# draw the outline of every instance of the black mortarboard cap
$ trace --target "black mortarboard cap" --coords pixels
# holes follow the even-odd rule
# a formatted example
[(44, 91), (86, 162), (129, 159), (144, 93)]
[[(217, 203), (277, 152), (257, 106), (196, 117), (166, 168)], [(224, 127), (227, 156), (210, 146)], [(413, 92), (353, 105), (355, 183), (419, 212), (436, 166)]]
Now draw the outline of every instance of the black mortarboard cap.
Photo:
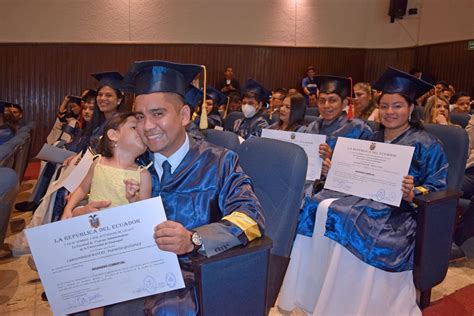
[(336, 76), (323, 75), (313, 77), (317, 85), (320, 93), (332, 94), (333, 93), (337, 94), (343, 100), (351, 95), (351, 81), (349, 78)]
[(260, 98), (260, 100), (262, 100), (266, 102), (271, 96), (272, 92), (266, 88), (258, 82), (252, 79), (248, 79), (245, 83), (243, 91), (246, 92), (252, 92), (257, 94)]
[(81, 98), (84, 101), (86, 101), (91, 98), (96, 98), (97, 96), (97, 91), (92, 89), (87, 89), (82, 93)]
[(184, 98), (189, 85), (201, 70), (201, 66), (193, 64), (181, 64), (157, 60), (151, 60), (149, 61), (137, 61), (133, 63), (124, 81), (125, 83), (126, 91), (132, 92), (137, 95), (154, 93), (155, 92), (170, 92), (178, 94)]
[(194, 113), (195, 108), (202, 103), (203, 96), (203, 92), (199, 89), (194, 86), (190, 85), (189, 89), (186, 93), (184, 98), (185, 100), (185, 104), (187, 104), (191, 109)]
[(71, 102), (76, 104), (81, 105), (81, 102), (82, 98), (80, 96), (68, 95), (68, 97), (70, 101)]
[(5, 110), (5, 105), (6, 107), (9, 103), (9, 102), (2, 100), (0, 100), (0, 115), (3, 115)]
[(409, 99), (413, 102), (418, 98), (434, 87), (432, 85), (409, 74), (401, 71), (394, 68), (389, 67), (379, 79), (374, 83), (373, 88), (380, 91), (384, 93), (394, 94), (395, 93), (403, 95)]
[(120, 73), (115, 71), (110, 71), (112, 72), (103, 72), (91, 74), (91, 76), (98, 80), (99, 82), (99, 87), (108, 86), (118, 90), (123, 90), (123, 77)]
[(214, 106), (219, 106), (223, 104), (227, 104), (227, 96), (222, 93), (216, 89), (212, 87), (207, 87), (206, 89), (206, 93), (207, 97), (213, 100)]

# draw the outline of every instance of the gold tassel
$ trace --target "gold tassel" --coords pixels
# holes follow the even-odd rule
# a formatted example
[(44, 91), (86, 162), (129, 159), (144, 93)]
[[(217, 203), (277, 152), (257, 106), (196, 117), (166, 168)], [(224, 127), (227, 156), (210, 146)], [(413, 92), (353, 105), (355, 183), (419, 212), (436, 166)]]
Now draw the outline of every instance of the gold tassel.
[(201, 107), (201, 113), (200, 120), (199, 129), (202, 130), (208, 129), (208, 121), (206, 107), (206, 97), (207, 77), (207, 73), (205, 65), (200, 65), (203, 69), (203, 99)]
[(227, 104), (225, 110), (223, 119), (224, 119), (226, 118), (228, 114), (228, 110), (230, 102), (230, 98), (231, 97), (227, 96)]

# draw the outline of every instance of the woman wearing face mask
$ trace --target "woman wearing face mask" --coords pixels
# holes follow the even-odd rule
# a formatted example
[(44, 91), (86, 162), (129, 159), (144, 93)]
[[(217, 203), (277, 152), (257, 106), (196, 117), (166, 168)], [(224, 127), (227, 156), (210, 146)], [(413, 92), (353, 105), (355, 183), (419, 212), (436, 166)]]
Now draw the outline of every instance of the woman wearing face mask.
[(242, 97), (242, 111), (245, 118), (236, 120), (234, 123), (233, 130), (236, 134), (244, 139), (246, 139), (252, 136), (261, 136), (261, 130), (269, 126), (267, 119), (266, 111), (264, 105), (267, 99), (271, 94), (271, 92), (254, 80), (251, 79), (246, 82), (244, 89), (244, 93)]
[(290, 96), (284, 98), (282, 104), (279, 109), (279, 121), (273, 124), (268, 128), (278, 130), (299, 132), (305, 129), (304, 123), (304, 119), (306, 104), (304, 96), (299, 93), (297, 93)]
[(446, 125), (451, 124), (449, 117), (449, 101), (442, 96), (438, 96), (434, 95), (427, 99), (424, 114), (424, 122), (427, 123)]
[(378, 121), (378, 110), (374, 101), (372, 93), (372, 89), (369, 83), (359, 82), (354, 85), (354, 96), (353, 100), (354, 108), (354, 117), (356, 117), (363, 120)]
[(414, 196), (423, 191), (440, 191), (446, 189), (448, 163), (440, 141), (424, 130), (420, 121), (413, 109), (416, 98), (431, 89), (431, 85), (408, 74), (390, 68), (373, 86), (382, 91), (379, 106), (382, 130), (374, 134), (371, 140), (375, 141), (415, 147), (414, 153), (408, 175), (404, 177), (400, 189), (403, 195), (401, 205), (397, 207), (375, 201), (324, 189), (305, 204), (304, 214), (313, 214), (312, 218), (306, 216), (306, 222), (300, 221), (287, 273), (280, 295), (279, 306), (288, 311), (297, 306), (313, 315), (343, 315), (350, 314), (373, 315), (422, 315), (416, 303), (416, 292), (413, 282), (413, 256), (416, 226), (416, 208), (412, 203)]

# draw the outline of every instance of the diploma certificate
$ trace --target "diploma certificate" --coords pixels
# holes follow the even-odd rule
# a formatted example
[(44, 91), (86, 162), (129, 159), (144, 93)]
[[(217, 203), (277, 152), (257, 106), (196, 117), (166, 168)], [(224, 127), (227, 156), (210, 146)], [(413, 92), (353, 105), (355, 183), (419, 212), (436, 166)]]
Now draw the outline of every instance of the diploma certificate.
[(54, 314), (62, 315), (173, 290), (185, 287), (176, 254), (160, 250), (153, 239), (154, 227), (166, 219), (161, 197), (150, 199), (72, 218), (67, 220), (27, 229), (26, 234), (43, 286)]
[(319, 154), (319, 145), (326, 141), (326, 135), (315, 134), (301, 133), (285, 131), (281, 131), (269, 129), (262, 129), (262, 137), (274, 139), (282, 141), (289, 142), (293, 143), (303, 148), (307, 155), (308, 159), (308, 165), (306, 177), (307, 180), (313, 181), (320, 178), (322, 165), (322, 160)]
[(325, 188), (365, 198), (371, 199), (394, 206), (400, 206), (402, 195), (402, 183), (403, 179), (408, 173), (414, 151), (414, 147), (338, 137), (331, 163), (331, 167), (328, 173), (325, 184)]

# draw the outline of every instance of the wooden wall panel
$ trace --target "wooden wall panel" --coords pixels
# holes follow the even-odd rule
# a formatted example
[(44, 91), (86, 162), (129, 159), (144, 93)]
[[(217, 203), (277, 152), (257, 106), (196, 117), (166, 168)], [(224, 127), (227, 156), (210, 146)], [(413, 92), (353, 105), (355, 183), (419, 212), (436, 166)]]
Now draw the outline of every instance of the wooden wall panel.
[(429, 69), (436, 78), (441, 78), (453, 83), (460, 89), (473, 93), (473, 52), (467, 52), (467, 43), (463, 42), (434, 45), (422, 47), (384, 50), (380, 49), (305, 48), (218, 45), (170, 44), (163, 45), (153, 44), (0, 44), (0, 98), (11, 100), (24, 106), (26, 120), (36, 120), (38, 125), (33, 142), (33, 155), (39, 150), (54, 121), (56, 111), (65, 94), (79, 94), (83, 89), (96, 86), (94, 79), (89, 75), (93, 72), (115, 70), (125, 73), (130, 63), (135, 60), (158, 59), (189, 63), (206, 64), (208, 71), (208, 83), (214, 86), (227, 65), (233, 66), (236, 77), (243, 83), (247, 78), (254, 78), (273, 90), (279, 87), (299, 87), (308, 65), (315, 66), (319, 74), (330, 74), (353, 77), (354, 81), (373, 81), (390, 65), (407, 71), (415, 65), (423, 69)]

